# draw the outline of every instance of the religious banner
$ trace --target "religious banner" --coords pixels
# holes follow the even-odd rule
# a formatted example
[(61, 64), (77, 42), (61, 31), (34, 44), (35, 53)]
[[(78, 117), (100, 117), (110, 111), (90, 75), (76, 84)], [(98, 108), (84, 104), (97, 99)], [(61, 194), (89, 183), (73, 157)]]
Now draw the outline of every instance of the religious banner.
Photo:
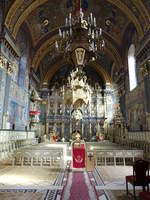
[(74, 144), (72, 145), (73, 159), (73, 168), (85, 168), (85, 148), (84, 144), (80, 144), (79, 142), (78, 146), (74, 145)]

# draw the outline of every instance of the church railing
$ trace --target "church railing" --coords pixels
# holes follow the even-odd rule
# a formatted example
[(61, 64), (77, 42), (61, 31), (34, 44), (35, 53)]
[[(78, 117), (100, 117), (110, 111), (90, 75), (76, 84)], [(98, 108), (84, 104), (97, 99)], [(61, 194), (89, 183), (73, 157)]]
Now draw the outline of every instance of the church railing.
[(37, 144), (37, 141), (35, 137), (35, 133), (32, 131), (25, 131), (7, 130), (0, 130), (0, 160), (3, 160), (8, 158), (15, 150), (28, 145), (32, 145)]
[(100, 150), (95, 151), (95, 156), (94, 154), (95, 160), (95, 162), (96, 166), (107, 165), (132, 165), (135, 160), (138, 159), (143, 158), (143, 150), (112, 150), (108, 149), (110, 150)]

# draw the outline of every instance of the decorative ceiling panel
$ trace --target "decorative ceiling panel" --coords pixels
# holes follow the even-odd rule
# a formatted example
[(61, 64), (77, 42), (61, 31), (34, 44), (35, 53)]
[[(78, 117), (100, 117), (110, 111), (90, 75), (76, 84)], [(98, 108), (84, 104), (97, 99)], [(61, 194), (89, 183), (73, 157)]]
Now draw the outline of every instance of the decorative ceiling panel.
[(33, 41), (34, 41), (34, 44), (37, 44), (39, 40), (49, 33), (58, 27), (64, 25), (64, 21), (66, 14), (66, 13), (64, 10), (64, 4), (59, 2), (61, 1), (60, 0), (57, 0), (53, 1), (49, 1), (44, 4), (33, 11), (26, 20), (31, 32)]
[[(73, 4), (68, 4), (68, 1), (61, 1), (57, 0), (55, 1), (49, 1), (44, 4), (33, 11), (26, 20), (31, 32), (33, 41), (34, 41), (34, 44), (37, 44), (39, 40), (53, 30), (59, 27), (64, 25), (65, 21), (65, 18), (70, 10), (71, 11), (75, 14), (75, 10), (79, 7), (73, 7)], [(128, 23), (128, 17), (121, 11), (116, 7), (110, 3), (106, 1), (93, 0), (89, 0), (87, 4), (86, 5), (87, 0), (83, 6), (84, 11), (86, 16), (91, 12), (96, 16), (97, 20), (97, 25), (107, 32), (109, 34), (116, 40), (120, 41), (120, 36), (121, 36), (124, 29)]]

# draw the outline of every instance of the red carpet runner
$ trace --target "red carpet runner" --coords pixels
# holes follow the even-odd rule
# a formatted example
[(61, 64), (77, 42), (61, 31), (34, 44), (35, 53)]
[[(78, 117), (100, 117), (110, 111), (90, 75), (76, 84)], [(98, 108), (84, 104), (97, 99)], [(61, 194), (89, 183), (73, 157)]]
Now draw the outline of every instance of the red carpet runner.
[(96, 200), (98, 199), (94, 189), (89, 180), (89, 178), (86, 171), (82, 172), (78, 172), (77, 171), (73, 172), (69, 172), (68, 177), (67, 183), (63, 190), (61, 200)]
[(84, 173), (82, 172), (73, 172), (72, 180), (72, 184), (70, 192), (70, 200), (79, 200), (77, 199), (84, 200), (90, 200), (90, 198), (88, 192), (88, 188), (85, 182)]

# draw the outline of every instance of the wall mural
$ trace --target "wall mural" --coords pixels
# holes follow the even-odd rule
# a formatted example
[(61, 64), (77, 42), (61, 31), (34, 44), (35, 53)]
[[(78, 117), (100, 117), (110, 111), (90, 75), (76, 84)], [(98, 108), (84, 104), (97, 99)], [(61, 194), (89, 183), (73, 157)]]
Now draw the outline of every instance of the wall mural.
[(27, 38), (23, 37), (26, 35), (24, 31), (22, 30), (20, 30), (19, 34), (18, 32), (17, 43), (21, 52), (21, 56), (18, 64), (15, 71), (11, 77), (10, 90), (9, 97), (8, 110), (9, 114), (9, 118), (10, 128), (14, 123), (16, 129), (24, 129), (27, 124), (28, 118), (28, 86), (29, 80), (28, 76), (27, 63), (27, 57), (28, 53), (26, 49), (27, 49), (28, 42), (27, 44)]
[(128, 124), (128, 128), (131, 130), (142, 130), (147, 128), (146, 121), (146, 117), (145, 106), (144, 102), (145, 96), (144, 82), (140, 82), (137, 87), (131, 92), (126, 95), (126, 104), (127, 108)]
[(4, 96), (4, 88), (5, 84), (3, 83), (5, 83), (3, 79), (3, 72), (1, 68), (0, 69), (0, 128), (2, 125), (2, 120), (3, 110)]
[(26, 72), (27, 58), (27, 38), (25, 38), (25, 34), (26, 35), (24, 31), (23, 30), (19, 30), (21, 31), (19, 32), (17, 38), (17, 42), (19, 45), (21, 53), (21, 57), (19, 62), (18, 73), (18, 85), (22, 87), (23, 88), (24, 88), (24, 84)]

